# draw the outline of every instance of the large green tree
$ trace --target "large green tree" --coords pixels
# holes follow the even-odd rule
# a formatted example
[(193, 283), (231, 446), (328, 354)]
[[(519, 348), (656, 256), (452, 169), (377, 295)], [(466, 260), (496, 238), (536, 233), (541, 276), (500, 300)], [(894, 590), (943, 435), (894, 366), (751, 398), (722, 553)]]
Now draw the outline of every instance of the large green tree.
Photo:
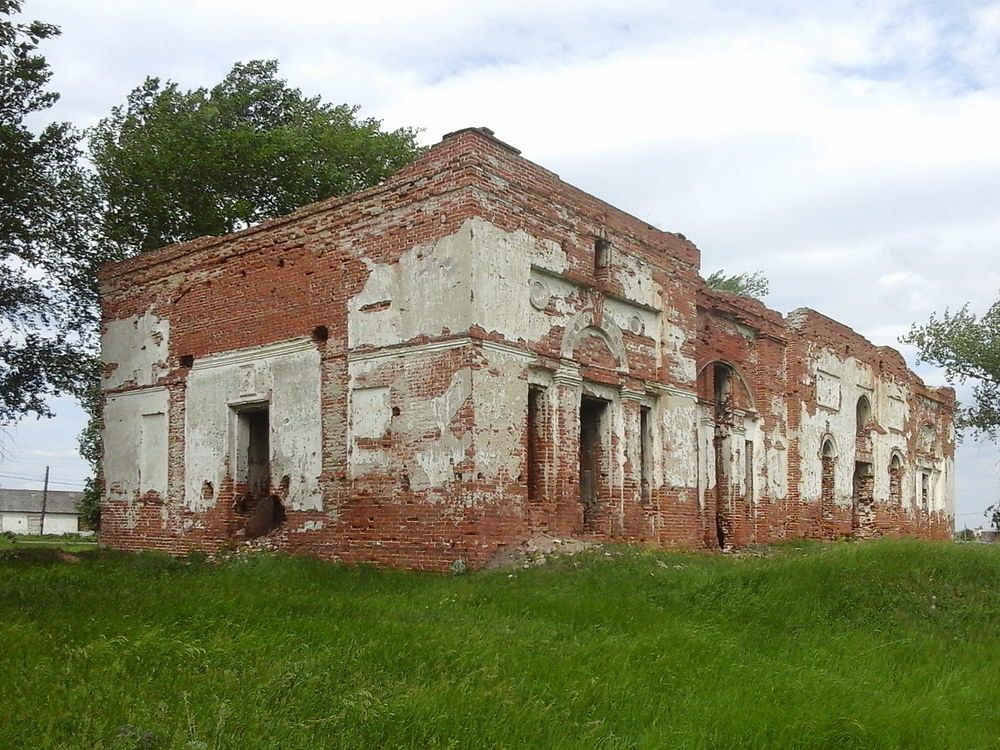
[(92, 272), (98, 256), (93, 234), (95, 213), (94, 188), (87, 172), (80, 166), (79, 135), (68, 123), (52, 123), (35, 130), (26, 123), (30, 116), (51, 107), (59, 95), (46, 89), (52, 74), (44, 57), (37, 52), (38, 44), (59, 34), (57, 27), (45, 23), (20, 19), (20, 0), (0, 0), (0, 252), (4, 258), (0, 264), (0, 425), (11, 424), (26, 415), (51, 416), (47, 398), (55, 394), (77, 392), (94, 371), (96, 295)]
[(103, 229), (106, 238), (124, 252), (140, 251), (201, 236), (223, 234), (289, 212), (302, 205), (331, 196), (343, 195), (377, 183), (411, 160), (418, 151), (413, 128), (383, 131), (379, 120), (358, 118), (358, 107), (325, 103), (318, 97), (306, 97), (277, 76), (277, 61), (256, 61), (236, 64), (220, 85), (184, 91), (175, 83), (151, 77), (131, 92), (127, 101), (89, 131), (91, 158), (99, 176), (106, 204)]
[[(967, 305), (955, 311), (947, 310), (942, 314), (933, 314), (925, 325), (914, 325), (901, 341), (917, 347), (919, 360), (942, 368), (948, 382), (954, 384), (972, 382), (971, 400), (960, 409), (958, 416), (958, 427), (993, 440), (1000, 438), (1000, 299), (981, 316), (974, 314)], [(989, 508), (987, 513), (995, 527), (1000, 531), (1000, 503)]]

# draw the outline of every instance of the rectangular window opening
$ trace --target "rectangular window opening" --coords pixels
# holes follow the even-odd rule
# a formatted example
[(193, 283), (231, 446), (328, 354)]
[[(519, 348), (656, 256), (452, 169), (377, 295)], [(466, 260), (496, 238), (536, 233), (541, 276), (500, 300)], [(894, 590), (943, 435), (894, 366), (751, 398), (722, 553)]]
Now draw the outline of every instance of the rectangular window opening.
[(606, 269), (610, 266), (611, 243), (607, 238), (595, 237), (594, 254), (594, 265), (595, 271), (600, 271)]
[(754, 487), (754, 446), (751, 440), (745, 441), (744, 460), (745, 465), (744, 486), (745, 497), (748, 502), (754, 502), (755, 498)]

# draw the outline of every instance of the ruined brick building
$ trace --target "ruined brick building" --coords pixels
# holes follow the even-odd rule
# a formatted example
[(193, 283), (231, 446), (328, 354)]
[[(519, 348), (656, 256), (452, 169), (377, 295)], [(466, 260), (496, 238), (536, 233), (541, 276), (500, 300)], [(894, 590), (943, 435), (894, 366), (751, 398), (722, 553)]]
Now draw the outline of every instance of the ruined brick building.
[(150, 252), (102, 269), (105, 430), (103, 542), (119, 549), (211, 550), (266, 532), (279, 548), (339, 559), (441, 569), (460, 559), (472, 566), (536, 533), (713, 548), (802, 537), (826, 538), (894, 534), (947, 537), (953, 520), (954, 393), (925, 386), (894, 349), (873, 345), (851, 329), (807, 308), (784, 316), (753, 300), (710, 290), (699, 276), (699, 250), (681, 235), (663, 232), (567, 184), (482, 128), (453, 132), (385, 183), (344, 198), (331, 199), (229, 236), (204, 238)]

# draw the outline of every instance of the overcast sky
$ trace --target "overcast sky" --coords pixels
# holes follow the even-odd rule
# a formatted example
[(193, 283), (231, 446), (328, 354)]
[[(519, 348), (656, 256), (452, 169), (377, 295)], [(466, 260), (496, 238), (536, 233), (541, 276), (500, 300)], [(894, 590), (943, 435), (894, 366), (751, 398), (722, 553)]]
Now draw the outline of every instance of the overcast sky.
[[(768, 304), (781, 311), (810, 306), (849, 324), (878, 344), (894, 345), (913, 321), (925, 321), (932, 311), (969, 303), (979, 312), (997, 298), (1000, 282), (1000, 4), (957, 0), (934, 2), (645, 2), (633, 1), (377, 2), (356, 3), (234, 0), (25, 0), (25, 15), (58, 24), (64, 35), (42, 47), (54, 70), (53, 87), (63, 95), (51, 116), (86, 127), (104, 115), (148, 75), (175, 80), (185, 87), (212, 86), (238, 61), (277, 57), (289, 82), (332, 103), (353, 102), (389, 127), (418, 126), (427, 145), (459, 127), (483, 125), (568, 181), (666, 230), (683, 232), (701, 248), (705, 270), (762, 271), (772, 280)], [(88, 470), (75, 451), (75, 438), (85, 419), (71, 401), (59, 399), (56, 420), (25, 423), (10, 432), (0, 472), (3, 486), (37, 486), (11, 476), (39, 476), (48, 462), (57, 488), (78, 487)], [(982, 509), (1000, 495), (997, 446), (967, 442), (960, 447), (957, 464), (958, 524), (980, 525)], [(923, 366), (918, 370), (932, 385), (943, 382), (939, 374)]]

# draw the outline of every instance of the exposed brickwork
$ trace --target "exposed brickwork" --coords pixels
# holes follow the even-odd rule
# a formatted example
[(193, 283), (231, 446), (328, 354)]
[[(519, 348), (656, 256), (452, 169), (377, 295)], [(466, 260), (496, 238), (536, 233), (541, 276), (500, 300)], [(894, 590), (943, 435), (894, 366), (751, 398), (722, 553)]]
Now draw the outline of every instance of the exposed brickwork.
[[(569, 186), (484, 130), (453, 133), (388, 182), (346, 198), (325, 201), (240, 233), (163, 248), (102, 270), (107, 443), (103, 541), (120, 549), (215, 550), (269, 529), (274, 546), (330, 558), (442, 570), (457, 560), (479, 566), (500, 549), (539, 532), (692, 547), (729, 547), (798, 537), (945, 536), (953, 519), (953, 393), (925, 387), (894, 350), (874, 346), (846, 327), (807, 309), (785, 317), (755, 301), (710, 291), (698, 275), (698, 248)], [(244, 483), (248, 408), (265, 414), (271, 490), (258, 497)], [(861, 395), (872, 403), (872, 419), (858, 427), (854, 411)], [(581, 432), (581, 404), (591, 404), (597, 417)], [(581, 481), (581, 433), (588, 466), (593, 476)], [(162, 412), (167, 433), (154, 434)]]

